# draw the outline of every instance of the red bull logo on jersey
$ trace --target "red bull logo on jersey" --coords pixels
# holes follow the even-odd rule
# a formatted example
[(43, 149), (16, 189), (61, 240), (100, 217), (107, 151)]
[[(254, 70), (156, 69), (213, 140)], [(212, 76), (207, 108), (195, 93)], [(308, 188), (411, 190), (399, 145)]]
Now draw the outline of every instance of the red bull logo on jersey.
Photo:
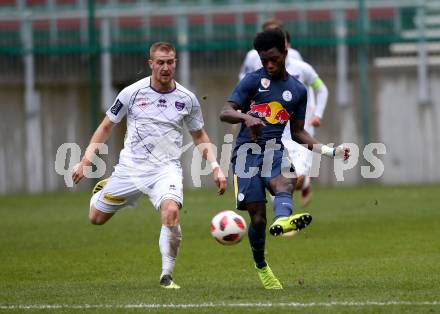
[(286, 124), (290, 118), (289, 114), (279, 102), (275, 101), (269, 103), (257, 104), (252, 104), (248, 113), (261, 118), (264, 118), (264, 120), (271, 124)]

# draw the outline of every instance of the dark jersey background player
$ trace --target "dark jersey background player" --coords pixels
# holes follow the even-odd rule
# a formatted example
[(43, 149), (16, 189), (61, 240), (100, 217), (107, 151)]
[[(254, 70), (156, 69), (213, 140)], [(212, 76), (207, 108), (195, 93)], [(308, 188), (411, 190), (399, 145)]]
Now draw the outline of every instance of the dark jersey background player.
[(247, 75), (235, 88), (220, 115), (222, 121), (230, 123), (242, 123), (232, 158), (237, 208), (248, 211), (251, 221), (248, 230), (249, 239), (258, 275), (266, 289), (282, 289), (282, 285), (272, 272), (265, 259), (266, 202), (265, 189), (275, 196), (273, 204), (274, 221), (269, 230), (272, 235), (278, 235), (302, 229), (311, 222), (311, 217), (308, 213), (292, 215), (293, 209), (292, 196), (297, 179), (291, 175), (284, 175), (283, 168), (290, 168), (290, 164), (283, 156), (281, 136), (288, 120), (290, 120), (292, 138), (298, 142), (308, 144), (309, 148), (330, 156), (349, 156), (349, 150), (343, 147), (333, 148), (320, 144), (304, 130), (304, 124), (307, 96), (306, 88), (298, 81), (286, 72), (285, 61), (287, 54), (284, 33), (278, 29), (262, 31), (254, 38), (254, 47), (259, 54), (263, 68)]

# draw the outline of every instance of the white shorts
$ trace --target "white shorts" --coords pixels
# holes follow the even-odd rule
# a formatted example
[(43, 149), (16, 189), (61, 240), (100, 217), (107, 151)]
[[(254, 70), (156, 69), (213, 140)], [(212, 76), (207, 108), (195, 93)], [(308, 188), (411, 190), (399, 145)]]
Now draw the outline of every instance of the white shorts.
[(102, 190), (97, 193), (101, 193), (93, 203), (94, 207), (102, 212), (109, 213), (113, 213), (125, 207), (135, 207), (141, 195), (144, 194), (148, 196), (150, 201), (155, 208), (159, 210), (162, 201), (168, 199), (175, 200), (181, 207), (183, 204), (183, 196), (182, 169), (178, 165), (172, 164), (173, 165), (162, 166), (146, 173), (131, 175), (120, 165), (116, 166), (115, 170), (109, 178), (107, 183)]
[(288, 153), (289, 158), (292, 162), (295, 168), (297, 176), (309, 176), (312, 162), (312, 157), (313, 159), (312, 153), (310, 150), (294, 141), (290, 140), (283, 140), (283, 143)]

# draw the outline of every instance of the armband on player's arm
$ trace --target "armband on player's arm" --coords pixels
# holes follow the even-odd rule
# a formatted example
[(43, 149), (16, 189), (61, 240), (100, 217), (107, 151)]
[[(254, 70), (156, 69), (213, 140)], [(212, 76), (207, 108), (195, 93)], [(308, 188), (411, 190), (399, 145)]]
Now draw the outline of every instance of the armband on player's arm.
[(328, 90), (326, 86), (322, 80), (318, 77), (313, 81), (312, 85), (311, 85), (315, 93), (316, 97), (316, 103), (314, 115), (320, 118), (322, 118), (325, 110), (328, 98)]
[(314, 90), (316, 91), (317, 90), (323, 85), (325, 84), (323, 82), (318, 76), (312, 83), (311, 85), (313, 89)]

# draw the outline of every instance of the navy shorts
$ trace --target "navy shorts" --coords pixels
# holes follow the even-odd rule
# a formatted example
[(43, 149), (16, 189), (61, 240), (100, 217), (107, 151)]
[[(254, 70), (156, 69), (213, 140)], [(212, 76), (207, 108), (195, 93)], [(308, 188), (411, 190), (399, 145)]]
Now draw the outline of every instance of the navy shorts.
[[(283, 154), (283, 150), (275, 150), (273, 153), (273, 159), (267, 158), (264, 161), (264, 154), (247, 154), (245, 158), (242, 156), (235, 156), (232, 160), (234, 179), (234, 188), (236, 200), (236, 208), (240, 210), (246, 210), (244, 205), (247, 203), (267, 202), (266, 197), (266, 187), (273, 196), (273, 191), (271, 191), (269, 183), (271, 179), (287, 172), (291, 175), (294, 175), (295, 171), (293, 165), (288, 159), (287, 155)], [(245, 159), (245, 164), (243, 164)]]

